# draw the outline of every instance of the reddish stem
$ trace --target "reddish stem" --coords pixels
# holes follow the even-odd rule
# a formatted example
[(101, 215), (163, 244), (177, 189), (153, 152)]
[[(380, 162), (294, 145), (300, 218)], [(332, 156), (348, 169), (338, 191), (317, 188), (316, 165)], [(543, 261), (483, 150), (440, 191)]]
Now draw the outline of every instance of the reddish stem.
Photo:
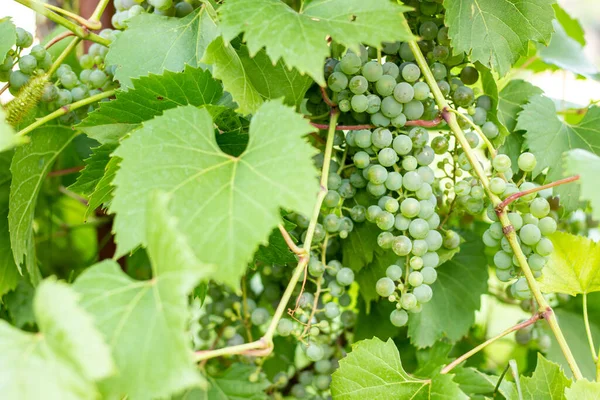
[(527, 190), (518, 192), (511, 195), (501, 202), (496, 208), (496, 213), (499, 214), (510, 204), (516, 200), (524, 196), (544, 190), (549, 188), (576, 181), (581, 177), (579, 175), (575, 175), (570, 177), (562, 179), (540, 186)]
[(320, 87), (321, 94), (324, 101), (329, 107), (337, 107), (337, 103), (336, 105), (329, 97), (324, 87)]
[(70, 31), (67, 31), (60, 34), (55, 37), (45, 45), (46, 50), (63, 39), (70, 36), (74, 36), (75, 35), (74, 33)]
[(49, 172), (46, 177), (55, 177), (67, 175), (71, 174), (76, 173), (84, 169), (84, 166), (77, 166), (71, 168)]

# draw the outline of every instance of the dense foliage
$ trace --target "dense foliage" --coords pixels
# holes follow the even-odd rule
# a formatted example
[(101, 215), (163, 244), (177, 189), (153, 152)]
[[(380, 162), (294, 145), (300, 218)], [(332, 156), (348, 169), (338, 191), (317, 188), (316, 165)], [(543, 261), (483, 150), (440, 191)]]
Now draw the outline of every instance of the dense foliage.
[(0, 20), (0, 80), (15, 98), (0, 107), (0, 319), (0, 392), (5, 399), (485, 399), (599, 399), (600, 363), (596, 346), (600, 333), (600, 248), (590, 239), (599, 219), (600, 109), (594, 104), (566, 104), (519, 77), (521, 73), (563, 70), (581, 79), (599, 80), (600, 73), (583, 55), (585, 39), (580, 25), (552, 0), (319, 0), (115, 0), (114, 29), (102, 29), (99, 20), (110, 0), (101, 0), (90, 19), (30, 0), (15, 0), (58, 24), (54, 32), (35, 46), (33, 36), (8, 18)]

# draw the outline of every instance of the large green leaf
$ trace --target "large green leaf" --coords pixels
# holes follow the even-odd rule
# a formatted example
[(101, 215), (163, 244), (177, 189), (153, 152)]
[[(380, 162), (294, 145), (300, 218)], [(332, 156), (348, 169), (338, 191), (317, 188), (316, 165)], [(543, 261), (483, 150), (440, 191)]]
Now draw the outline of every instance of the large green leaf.
[(119, 373), (104, 382), (101, 387), (104, 395), (110, 398), (122, 398), (126, 396), (133, 399), (165, 398), (189, 388), (201, 385), (203, 381), (194, 363), (191, 345), (187, 331), (188, 317), (188, 295), (201, 280), (211, 273), (212, 267), (199, 262), (191, 250), (186, 240), (176, 229), (176, 221), (168, 213), (168, 195), (154, 192), (149, 200), (147, 210), (146, 239), (153, 272), (153, 280), (135, 281), (125, 274), (117, 263), (111, 260), (97, 264), (84, 272), (75, 282), (74, 288), (82, 294), (82, 306), (94, 316), (98, 327), (108, 339)]
[(152, 73), (161, 75), (165, 70), (174, 71), (182, 71), (187, 64), (193, 67), (203, 67), (200, 61), (206, 48), (218, 35), (218, 29), (211, 15), (210, 6), (205, 3), (196, 11), (181, 19), (159, 16), (155, 14), (142, 14), (129, 21), (128, 27), (111, 45), (106, 58), (107, 65), (117, 65), (115, 77), (125, 89), (133, 87), (132, 79)]
[(11, 125), (9, 125), (5, 118), (6, 118), (6, 114), (3, 108), (0, 106), (0, 152), (6, 151), (18, 146), (26, 143), (29, 141), (27, 136), (20, 136), (16, 135)]
[(445, 21), (449, 29), (449, 33), (455, 53), (464, 52), (471, 55), (471, 62), (479, 61), (486, 66), (491, 67), (503, 76), (508, 72), (511, 66), (520, 56), (527, 53), (529, 40), (547, 44), (550, 40), (553, 31), (552, 24), (554, 13), (552, 5), (556, 0), (445, 0), (446, 14)]
[(243, 45), (238, 49), (225, 43), (222, 38), (217, 38), (207, 47), (203, 61), (208, 64), (212, 64), (214, 77), (222, 80), (226, 90), (231, 93), (239, 108), (239, 113), (250, 114), (257, 110), (265, 100), (283, 97), (285, 102), (290, 105), (298, 106), (304, 97), (306, 91), (312, 83), (312, 79), (305, 75), (301, 75), (296, 69), (290, 70), (281, 62), (277, 62), (275, 66), (263, 50), (250, 57), (247, 47)]
[(470, 233), (465, 235), (466, 242), (461, 245), (460, 252), (448, 261), (437, 268), (438, 276), (436, 282), (432, 285), (433, 297), (431, 301), (424, 304), (421, 313), (411, 315), (409, 322), (409, 335), (413, 344), (418, 347), (428, 347), (444, 337), (454, 342), (466, 335), (475, 321), (475, 312), (480, 308), (480, 296), (487, 291), (487, 282), (488, 274), (487, 263), (483, 244), (477, 235)]
[[(565, 399), (565, 389), (571, 385), (571, 381), (566, 377), (560, 366), (546, 359), (538, 352), (537, 364), (534, 372), (531, 377), (521, 377), (521, 385), (523, 400), (534, 400), (538, 399), (551, 400), (560, 400)], [(518, 398), (515, 389), (513, 394), (514, 398)]]
[(384, 342), (377, 338), (373, 338), (352, 344), (352, 351), (340, 361), (340, 366), (332, 375), (331, 391), (334, 398), (339, 400), (390, 399), (467, 399), (467, 397), (452, 380), (452, 375), (435, 375), (430, 379), (421, 379), (410, 376), (403, 368), (399, 352), (392, 340)]
[[(523, 107), (523, 111), (519, 114), (517, 128), (527, 131), (525, 135), (527, 145), (529, 149), (537, 158), (537, 165), (534, 171), (534, 176), (538, 174), (545, 169), (549, 168), (546, 180), (554, 181), (564, 177), (564, 169), (562, 165), (562, 156), (565, 151), (578, 148), (590, 151), (597, 154), (600, 150), (600, 107), (592, 106), (578, 125), (570, 125), (563, 122), (557, 117), (554, 103), (548, 98), (541, 96), (533, 96), (527, 105)], [(561, 204), (568, 210), (574, 210), (579, 205), (579, 188), (576, 184), (556, 186), (553, 193), (560, 196)]]
[[(374, 253), (373, 261), (368, 265), (361, 269), (356, 275), (356, 280), (360, 287), (360, 294), (367, 303), (380, 298), (375, 289), (377, 281), (386, 275), (386, 271), (389, 266), (393, 264), (398, 264), (404, 268), (404, 263), (403, 259), (398, 257), (392, 250), (381, 250)], [(345, 247), (350, 244), (345, 244)]]
[[(210, 73), (199, 68), (194, 68), (188, 65), (182, 72), (161, 71), (161, 75), (152, 74), (131, 80), (130, 90), (117, 92), (115, 100), (100, 103), (100, 107), (88, 115), (77, 127), (91, 137), (102, 143), (116, 143), (129, 132), (141, 126), (143, 122), (162, 114), (165, 110), (188, 104), (199, 106), (207, 104), (217, 104), (223, 94), (221, 86), (217, 81), (213, 79)], [(128, 33), (129, 29), (123, 33)]]
[(215, 140), (212, 120), (207, 110), (188, 106), (166, 111), (163, 115), (147, 122), (118, 148), (115, 154), (123, 159), (115, 179), (116, 191), (110, 210), (116, 213), (115, 226), (119, 255), (124, 255), (143, 242), (145, 207), (143, 200), (154, 190), (159, 189), (174, 193), (170, 211), (181, 220), (179, 229), (194, 240), (190, 243), (200, 260), (219, 266), (213, 279), (237, 286), (238, 281), (259, 244), (266, 244), (269, 234), (280, 221), (279, 207), (309, 213), (313, 206), (318, 188), (315, 169), (311, 158), (315, 152), (302, 136), (314, 130), (306, 120), (279, 101), (270, 101), (261, 107), (251, 121), (248, 148), (238, 157), (229, 156), (220, 150)]
[(561, 293), (573, 295), (600, 291), (600, 245), (587, 238), (563, 232), (556, 232), (550, 237), (554, 245), (554, 249), (539, 281), (542, 290), (547, 293)]
[(4, 61), (6, 56), (9, 51), (16, 43), (16, 32), (15, 27), (10, 18), (2, 18), (0, 21), (0, 64)]
[(300, 14), (280, 0), (232, 0), (225, 3), (219, 10), (221, 21), (220, 25), (225, 40), (230, 41), (243, 32), (251, 56), (256, 55), (265, 46), (267, 55), (275, 62), (283, 58), (286, 65), (310, 76), (320, 84), (324, 85), (323, 65), (330, 51), (326, 39), (330, 35), (336, 42), (356, 50), (361, 43), (378, 47), (384, 42), (409, 40), (413, 38), (402, 13), (410, 8), (386, 0), (372, 0), (368, 2), (360, 0), (318, 0), (308, 3)]
[(19, 280), (20, 275), (14, 260), (11, 247), (8, 223), (9, 203), (10, 185), (11, 181), (10, 166), (12, 156), (12, 152), (4, 152), (0, 154), (0, 298), (6, 293), (16, 287)]
[(366, 266), (372, 263), (375, 255), (375, 251), (380, 247), (377, 244), (377, 237), (380, 231), (375, 224), (365, 222), (356, 225), (345, 240), (342, 250), (342, 260), (344, 265), (347, 266), (357, 273)]
[(17, 149), (13, 157), (11, 165), (12, 179), (9, 206), (9, 214), (8, 218), (11, 242), (15, 263), (19, 266), (25, 261), (29, 273), (33, 282), (39, 281), (39, 272), (36, 265), (33, 238), (33, 219), (38, 195), (41, 187), (56, 158), (67, 146), (78, 133), (69, 127), (57, 125), (45, 125), (32, 132), (31, 142)]
[(600, 396), (600, 382), (591, 382), (585, 379), (581, 379), (573, 383), (570, 387), (565, 390), (565, 396), (566, 400), (597, 400)]
[(269, 382), (263, 378), (256, 381), (250, 381), (250, 376), (257, 370), (253, 366), (238, 363), (233, 365), (222, 373), (214, 377), (207, 377), (209, 384), (206, 389), (194, 389), (175, 399), (178, 400), (262, 400), (267, 398), (264, 390), (269, 386)]
[(564, 159), (565, 163), (564, 167), (568, 175), (579, 175), (580, 179), (578, 183), (581, 189), (581, 199), (590, 201), (592, 208), (592, 215), (596, 220), (600, 219), (600, 192), (597, 179), (600, 173), (600, 159), (597, 155), (581, 149), (575, 149), (564, 153)]
[(39, 285), (35, 296), (34, 311), (40, 332), (38, 334), (21, 331), (0, 320), (0, 367), (3, 371), (0, 380), (0, 389), (3, 398), (9, 399), (30, 400), (44, 399), (53, 400), (65, 400), (96, 399), (100, 396), (95, 383), (115, 373), (115, 366), (111, 357), (109, 348), (101, 334), (94, 326), (92, 318), (78, 305), (78, 296), (68, 285), (50, 280), (46, 280)]

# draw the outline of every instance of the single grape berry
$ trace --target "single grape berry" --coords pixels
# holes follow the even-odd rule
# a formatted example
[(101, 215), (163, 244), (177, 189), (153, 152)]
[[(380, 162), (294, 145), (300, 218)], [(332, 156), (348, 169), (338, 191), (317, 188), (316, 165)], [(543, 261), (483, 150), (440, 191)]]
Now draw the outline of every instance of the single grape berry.
[(336, 279), (339, 284), (343, 286), (347, 286), (351, 285), (354, 281), (354, 273), (350, 268), (344, 267), (344, 268), (340, 269), (336, 275)]
[(382, 297), (388, 297), (393, 294), (396, 288), (396, 286), (393, 280), (388, 277), (384, 277), (379, 279), (376, 284), (376, 293)]
[(328, 81), (328, 86), (331, 90), (335, 92), (339, 92), (345, 89), (348, 85), (348, 79), (346, 75), (344, 73), (340, 72), (334, 72), (329, 76)]
[(518, 159), (518, 165), (521, 170), (526, 172), (530, 172), (533, 171), (537, 163), (536, 157), (532, 153), (526, 152), (520, 155)]
[(348, 75), (353, 75), (359, 72), (361, 68), (362, 64), (360, 57), (355, 54), (351, 52), (349, 52), (343, 56), (340, 62), (340, 68), (342, 72)]
[(408, 315), (406, 311), (404, 310), (393, 310), (390, 314), (390, 320), (393, 325), (397, 327), (401, 327), (405, 325), (408, 321)]
[(500, 154), (496, 156), (492, 162), (492, 165), (496, 171), (500, 172), (504, 172), (510, 169), (511, 167), (511, 162), (510, 158), (506, 155), (502, 154)]
[(471, 66), (467, 66), (462, 69), (462, 70), (460, 74), (460, 78), (465, 85), (472, 85), (476, 83), (478, 81), (479, 77), (479, 73), (476, 68), (475, 68)]

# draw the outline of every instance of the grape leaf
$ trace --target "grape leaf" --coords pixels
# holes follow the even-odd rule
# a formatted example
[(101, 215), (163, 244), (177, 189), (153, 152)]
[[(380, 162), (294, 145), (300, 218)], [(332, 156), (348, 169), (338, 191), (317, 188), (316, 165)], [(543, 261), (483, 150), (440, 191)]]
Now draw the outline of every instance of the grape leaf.
[[(541, 399), (556, 400), (565, 399), (564, 390), (571, 385), (571, 381), (566, 377), (560, 366), (544, 358), (541, 353), (538, 353), (537, 363), (536, 368), (531, 377), (521, 377), (521, 384), (523, 400), (533, 399)], [(513, 392), (514, 397), (518, 396), (515, 388)]]
[[(297, 261), (295, 254), (290, 250), (282, 235), (278, 228), (275, 228), (271, 233), (268, 240), (268, 246), (260, 245), (254, 256), (255, 261), (263, 262), (269, 264), (285, 264), (292, 263)], [(290, 231), (294, 229), (296, 225), (285, 219), (283, 219), (283, 224), (286, 230)]]
[(104, 174), (89, 197), (88, 206), (86, 213), (86, 218), (95, 210), (101, 207), (107, 209), (109, 206), (114, 194), (114, 190), (113, 181), (119, 168), (121, 160), (119, 157), (112, 157), (108, 162)]
[(274, 65), (264, 51), (260, 51), (251, 58), (248, 53), (247, 47), (243, 45), (238, 49), (226, 44), (222, 38), (217, 38), (207, 48), (203, 61), (208, 64), (212, 64), (214, 77), (222, 80), (225, 88), (232, 94), (233, 98), (239, 106), (239, 112), (243, 114), (250, 114), (257, 110), (265, 100), (283, 97), (285, 102), (290, 105), (298, 106), (303, 99), (306, 91), (312, 84), (310, 77), (301, 74), (296, 70), (288, 70), (281, 61)]
[(554, 246), (554, 250), (551, 255), (542, 275), (539, 279), (541, 290), (549, 294), (554, 292), (575, 295), (600, 291), (600, 245), (587, 238), (563, 232), (556, 232), (550, 237)]
[(360, 287), (360, 293), (366, 303), (376, 300), (380, 298), (375, 289), (377, 281), (386, 275), (386, 271), (389, 266), (393, 264), (399, 265), (404, 269), (404, 260), (396, 255), (393, 251), (380, 249), (380, 251), (375, 251), (373, 261), (359, 271), (356, 275), (356, 280)]
[[(454, 375), (454, 380), (460, 387), (462, 391), (470, 395), (489, 395), (493, 393), (498, 382), (499, 377), (494, 375), (490, 375), (473, 368), (466, 368), (463, 367), (453, 370)], [(505, 379), (503, 379), (497, 391), (506, 398), (510, 398), (510, 394), (515, 391), (515, 384)]]
[[(556, 308), (555, 312), (561, 328), (564, 334), (566, 340), (577, 362), (584, 377), (591, 379), (595, 379), (596, 375), (596, 366), (593, 360), (590, 356), (590, 350), (581, 309), (570, 311)], [(571, 377), (572, 373), (562, 351), (560, 346), (553, 335), (549, 334), (552, 342), (547, 352), (546, 357), (550, 360), (557, 363), (562, 366), (567, 376)], [(596, 323), (597, 319), (591, 318), (590, 327), (593, 337), (600, 338), (600, 326)], [(593, 299), (590, 295), (590, 300), (589, 305), (593, 305)]]
[(331, 391), (334, 398), (341, 400), (366, 399), (402, 399), (406, 398), (417, 399), (467, 399), (466, 395), (461, 392), (457, 384), (452, 381), (452, 375), (437, 375), (430, 379), (419, 379), (411, 376), (404, 370), (398, 350), (390, 338), (386, 343), (376, 338), (360, 341), (352, 345), (352, 350), (347, 356), (340, 360), (340, 366), (332, 375)]
[(235, 157), (237, 157), (243, 153), (247, 147), (249, 137), (246, 132), (236, 131), (232, 131), (230, 132), (225, 132), (216, 136), (217, 143), (221, 149), (226, 153)]
[[(527, 130), (525, 137), (528, 148), (537, 157), (537, 165), (533, 172), (534, 177), (548, 167), (546, 180), (550, 182), (564, 177), (564, 169), (562, 165), (562, 156), (565, 151), (577, 148), (585, 149), (596, 154), (600, 151), (600, 126), (598, 122), (600, 118), (600, 107), (592, 106), (587, 112), (579, 124), (575, 125), (570, 125), (563, 122), (557, 117), (554, 103), (548, 98), (541, 96), (531, 97), (529, 103), (523, 109), (518, 118), (517, 129)], [(579, 204), (579, 186), (571, 184), (554, 187), (554, 194), (560, 196), (561, 205), (567, 210), (575, 210)]]
[(466, 335), (475, 320), (475, 311), (479, 309), (481, 295), (487, 291), (487, 280), (488, 276), (487, 263), (481, 238), (473, 233), (464, 233), (466, 242), (461, 245), (460, 251), (452, 260), (448, 261), (437, 268), (438, 277), (436, 282), (432, 285), (433, 297), (431, 301), (423, 305), (422, 312), (410, 316), (408, 333), (411, 339), (411, 343), (417, 347), (428, 347), (444, 337), (454, 342)]
[(12, 324), (17, 327), (22, 328), (28, 326), (33, 327), (35, 324), (35, 317), (33, 311), (33, 302), (35, 290), (31, 284), (25, 279), (21, 279), (18, 283), (15, 289), (5, 295), (2, 299), (10, 315)]
[[(0, 18), (0, 64), (4, 61), (8, 52), (16, 43), (16, 32), (15, 27), (10, 18)], [(4, 120), (4, 118), (0, 118), (0, 119)]]
[(596, 220), (600, 220), (600, 193), (598, 190), (597, 179), (600, 173), (600, 157), (587, 151), (580, 149), (575, 149), (564, 153), (565, 169), (568, 175), (579, 175), (581, 179), (575, 184), (579, 184), (581, 191), (581, 199), (590, 201), (592, 208), (592, 215)]
[(0, 155), (0, 299), (6, 293), (14, 289), (17, 285), (20, 275), (14, 260), (11, 248), (10, 237), (8, 226), (9, 201), (10, 185), (11, 180), (10, 167), (12, 156), (12, 152), (2, 152)]
[(76, 181), (73, 185), (69, 186), (69, 190), (86, 197), (91, 195), (94, 191), (97, 185), (105, 174), (105, 170), (110, 159), (110, 154), (116, 149), (117, 145), (113, 143), (108, 143), (94, 148), (90, 157), (85, 160), (85, 167), (78, 176)]
[(321, 85), (324, 85), (323, 65), (330, 51), (326, 39), (329, 34), (336, 42), (357, 51), (360, 43), (372, 46), (381, 47), (382, 42), (404, 41), (414, 39), (402, 14), (410, 8), (385, 0), (373, 0), (366, 2), (359, 0), (317, 0), (306, 4), (302, 12), (298, 13), (283, 2), (276, 0), (233, 0), (225, 3), (219, 10), (221, 21), (220, 27), (225, 41), (230, 41), (243, 32), (251, 57), (257, 54), (261, 48), (265, 47), (267, 55), (275, 62), (283, 59), (286, 65), (310, 76)]
[(54, 125), (45, 125), (33, 131), (31, 142), (17, 149), (13, 157), (11, 165), (12, 179), (9, 206), (9, 214), (8, 218), (11, 243), (15, 262), (19, 268), (25, 259), (26, 267), (34, 284), (39, 281), (39, 271), (36, 265), (33, 238), (33, 220), (37, 198), (42, 184), (55, 159), (68, 145), (78, 133), (66, 126)]
[(558, 4), (554, 4), (553, 6), (555, 13), (556, 18), (563, 28), (568, 36), (573, 39), (582, 46), (586, 46), (585, 33), (583, 28), (577, 19), (572, 17)]
[(191, 244), (200, 260), (219, 266), (213, 279), (235, 286), (259, 244), (266, 244), (267, 237), (280, 221), (279, 207), (295, 210), (308, 214), (313, 206), (318, 188), (315, 169), (311, 158), (315, 152), (302, 136), (314, 130), (304, 118), (278, 101), (271, 101), (262, 106), (251, 121), (249, 142), (246, 151), (238, 157), (228, 156), (217, 147), (210, 114), (205, 110), (188, 106), (166, 111), (163, 115), (145, 123), (142, 128), (122, 143), (115, 154), (123, 159), (115, 179), (116, 191), (110, 210), (117, 214), (115, 221), (119, 255), (125, 254), (143, 242), (145, 204), (139, 201), (155, 189), (170, 190), (174, 195), (170, 208), (172, 213), (181, 220), (179, 229), (194, 240)]
[(203, 67), (200, 61), (206, 48), (218, 35), (218, 29), (213, 18), (210, 4), (204, 3), (199, 9), (183, 18), (174, 18), (159, 16), (155, 14), (142, 14), (130, 20), (127, 28), (111, 45), (105, 59), (107, 65), (117, 65), (115, 76), (123, 88), (133, 88), (133, 83), (132, 79), (152, 73), (161, 75), (165, 70), (176, 71), (182, 71), (187, 64), (193, 67)]
[(600, 382), (591, 382), (585, 379), (581, 379), (573, 383), (570, 387), (565, 389), (565, 396), (566, 400), (595, 400), (600, 398)]
[(108, 347), (99, 331), (94, 327), (92, 318), (79, 306), (77, 294), (66, 284), (46, 279), (38, 287), (34, 301), (34, 310), (40, 334), (33, 334), (19, 330), (0, 320), (0, 367), (4, 371), (0, 383), (0, 389), (4, 398), (25, 400), (46, 399), (58, 400), (69, 399), (97, 399), (99, 394), (95, 382), (102, 380), (115, 372), (115, 367)]
[(364, 267), (372, 263), (374, 258), (375, 252), (379, 246), (377, 246), (377, 237), (380, 231), (375, 224), (365, 222), (360, 224), (355, 224), (354, 229), (350, 232), (345, 240), (345, 244), (342, 248), (342, 258), (343, 264), (358, 273)]
[(147, 207), (146, 239), (153, 272), (153, 280), (135, 281), (125, 274), (117, 263), (111, 260), (104, 261), (86, 270), (75, 282), (74, 288), (82, 294), (82, 306), (94, 316), (98, 327), (108, 339), (116, 363), (120, 373), (104, 382), (101, 387), (105, 396), (113, 398), (162, 398), (202, 384), (203, 380), (194, 364), (187, 328), (189, 315), (187, 297), (199, 281), (211, 273), (212, 267), (200, 263), (193, 254), (186, 240), (176, 229), (176, 221), (167, 213), (169, 197), (165, 194), (152, 192)]
[(512, 64), (522, 55), (527, 53), (529, 40), (548, 44), (553, 31), (552, 24), (554, 17), (553, 0), (445, 0), (444, 5), (446, 9), (445, 23), (449, 28), (449, 33), (455, 53), (463, 52), (469, 54), (472, 62), (478, 61), (487, 67), (491, 67), (503, 76), (508, 72)]
[(177, 400), (260, 400), (267, 399), (264, 391), (270, 384), (264, 377), (255, 382), (251, 382), (249, 377), (254, 373), (256, 369), (249, 365), (236, 363), (219, 375), (214, 377), (207, 377), (209, 384), (206, 390), (200, 389), (194, 389), (177, 398)]
[(4, 109), (0, 106), (0, 152), (3, 152), (24, 144), (28, 142), (29, 138), (26, 136), (18, 136), (14, 131), (11, 125), (5, 120), (6, 116)]
[[(165, 110), (188, 104), (199, 106), (209, 104), (217, 104), (221, 98), (223, 93), (220, 83), (213, 79), (210, 72), (187, 65), (182, 72), (174, 72), (165, 70), (161, 75), (152, 74), (131, 80), (130, 90), (124, 91), (118, 91), (115, 100), (100, 103), (100, 107), (88, 115), (77, 127), (90, 137), (95, 139), (102, 143), (116, 143), (129, 132), (141, 126), (143, 122), (162, 114)], [(128, 33), (129, 29), (123, 33)]]

